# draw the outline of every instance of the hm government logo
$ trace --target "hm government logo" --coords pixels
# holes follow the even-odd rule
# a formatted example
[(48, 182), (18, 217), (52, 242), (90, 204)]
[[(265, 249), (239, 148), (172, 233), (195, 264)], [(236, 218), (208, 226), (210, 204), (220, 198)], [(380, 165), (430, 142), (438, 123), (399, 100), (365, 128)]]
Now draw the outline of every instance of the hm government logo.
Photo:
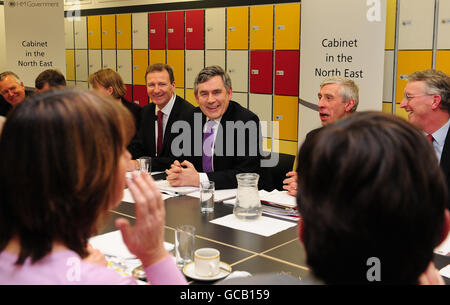
[(15, 8), (16, 6), (16, 2), (14, 1), (9, 1), (8, 5), (9, 5), (10, 8)]

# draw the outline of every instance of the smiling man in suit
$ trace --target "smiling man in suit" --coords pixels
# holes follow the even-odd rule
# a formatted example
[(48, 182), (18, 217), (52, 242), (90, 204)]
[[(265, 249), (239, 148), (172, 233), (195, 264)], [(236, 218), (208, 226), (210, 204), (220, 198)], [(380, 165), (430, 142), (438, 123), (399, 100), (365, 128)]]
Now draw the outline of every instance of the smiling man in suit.
[(131, 145), (130, 152), (135, 160), (143, 155), (152, 157), (152, 170), (160, 171), (169, 168), (172, 163), (175, 159), (174, 154), (171, 149), (172, 141), (178, 134), (170, 132), (173, 123), (179, 120), (184, 120), (186, 115), (192, 112), (194, 106), (182, 98), (175, 94), (175, 83), (173, 70), (169, 65), (159, 63), (148, 66), (145, 77), (148, 96), (150, 97), (151, 103), (143, 108), (141, 115), (141, 123), (137, 138)]

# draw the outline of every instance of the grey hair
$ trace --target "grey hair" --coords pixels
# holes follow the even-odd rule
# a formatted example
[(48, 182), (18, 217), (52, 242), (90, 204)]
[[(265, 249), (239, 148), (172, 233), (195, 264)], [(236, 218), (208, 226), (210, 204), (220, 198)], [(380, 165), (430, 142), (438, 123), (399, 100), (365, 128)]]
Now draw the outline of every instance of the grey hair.
[(353, 99), (355, 100), (355, 104), (351, 110), (351, 112), (355, 112), (359, 103), (359, 89), (355, 82), (352, 80), (348, 78), (336, 76), (332, 76), (334, 77), (329, 77), (324, 80), (320, 85), (320, 89), (326, 85), (333, 84), (337, 84), (341, 85), (339, 92), (344, 102)]
[(438, 70), (430, 69), (421, 71), (417, 71), (408, 76), (408, 82), (419, 81), (424, 81), (426, 88), (426, 94), (437, 94), (441, 96), (440, 108), (450, 113), (450, 77), (446, 74)]
[(0, 81), (3, 81), (7, 76), (11, 76), (15, 78), (16, 82), (20, 84), (21, 82), (20, 77), (19, 79), (18, 75), (11, 71), (7, 71), (0, 73)]
[(222, 68), (220, 66), (214, 65), (216, 66), (211, 66), (203, 68), (199, 73), (196, 78), (194, 84), (194, 93), (197, 94), (198, 92), (198, 85), (207, 81), (213, 77), (215, 76), (219, 76), (221, 77), (225, 87), (228, 92), (232, 86), (231, 83), (231, 79), (227, 72)]

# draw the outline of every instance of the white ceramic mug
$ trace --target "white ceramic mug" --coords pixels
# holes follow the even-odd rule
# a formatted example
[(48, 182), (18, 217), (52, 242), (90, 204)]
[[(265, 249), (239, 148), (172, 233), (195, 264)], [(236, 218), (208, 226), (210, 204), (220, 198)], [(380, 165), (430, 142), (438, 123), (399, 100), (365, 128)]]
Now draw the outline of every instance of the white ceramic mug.
[(217, 249), (209, 248), (202, 248), (195, 251), (194, 257), (195, 265), (195, 273), (199, 276), (208, 277), (212, 277), (218, 275), (220, 271), (219, 267), (220, 261), (220, 253)]

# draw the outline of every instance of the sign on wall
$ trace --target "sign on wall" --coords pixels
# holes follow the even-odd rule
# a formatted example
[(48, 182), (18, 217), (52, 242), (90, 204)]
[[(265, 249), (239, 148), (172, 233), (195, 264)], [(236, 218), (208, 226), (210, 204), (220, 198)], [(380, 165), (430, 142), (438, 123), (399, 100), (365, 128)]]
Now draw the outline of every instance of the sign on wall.
[(6, 48), (6, 64), (9, 70), (13, 71), (19, 76), (26, 86), (34, 87), (34, 83), (35, 79), (39, 73), (47, 69), (57, 69), (65, 75), (64, 6), (63, 0), (7, 0), (4, 2), (5, 16)]
[(317, 108), (317, 95), (320, 90), (320, 84), (327, 76), (340, 76), (353, 79), (359, 88), (359, 102), (358, 111), (369, 110), (382, 110), (382, 105), (386, 12), (386, 0), (301, 0), (301, 21), (300, 84), (299, 94), (300, 98), (299, 111), (299, 146), (303, 142), (306, 135), (310, 130), (321, 126)]

